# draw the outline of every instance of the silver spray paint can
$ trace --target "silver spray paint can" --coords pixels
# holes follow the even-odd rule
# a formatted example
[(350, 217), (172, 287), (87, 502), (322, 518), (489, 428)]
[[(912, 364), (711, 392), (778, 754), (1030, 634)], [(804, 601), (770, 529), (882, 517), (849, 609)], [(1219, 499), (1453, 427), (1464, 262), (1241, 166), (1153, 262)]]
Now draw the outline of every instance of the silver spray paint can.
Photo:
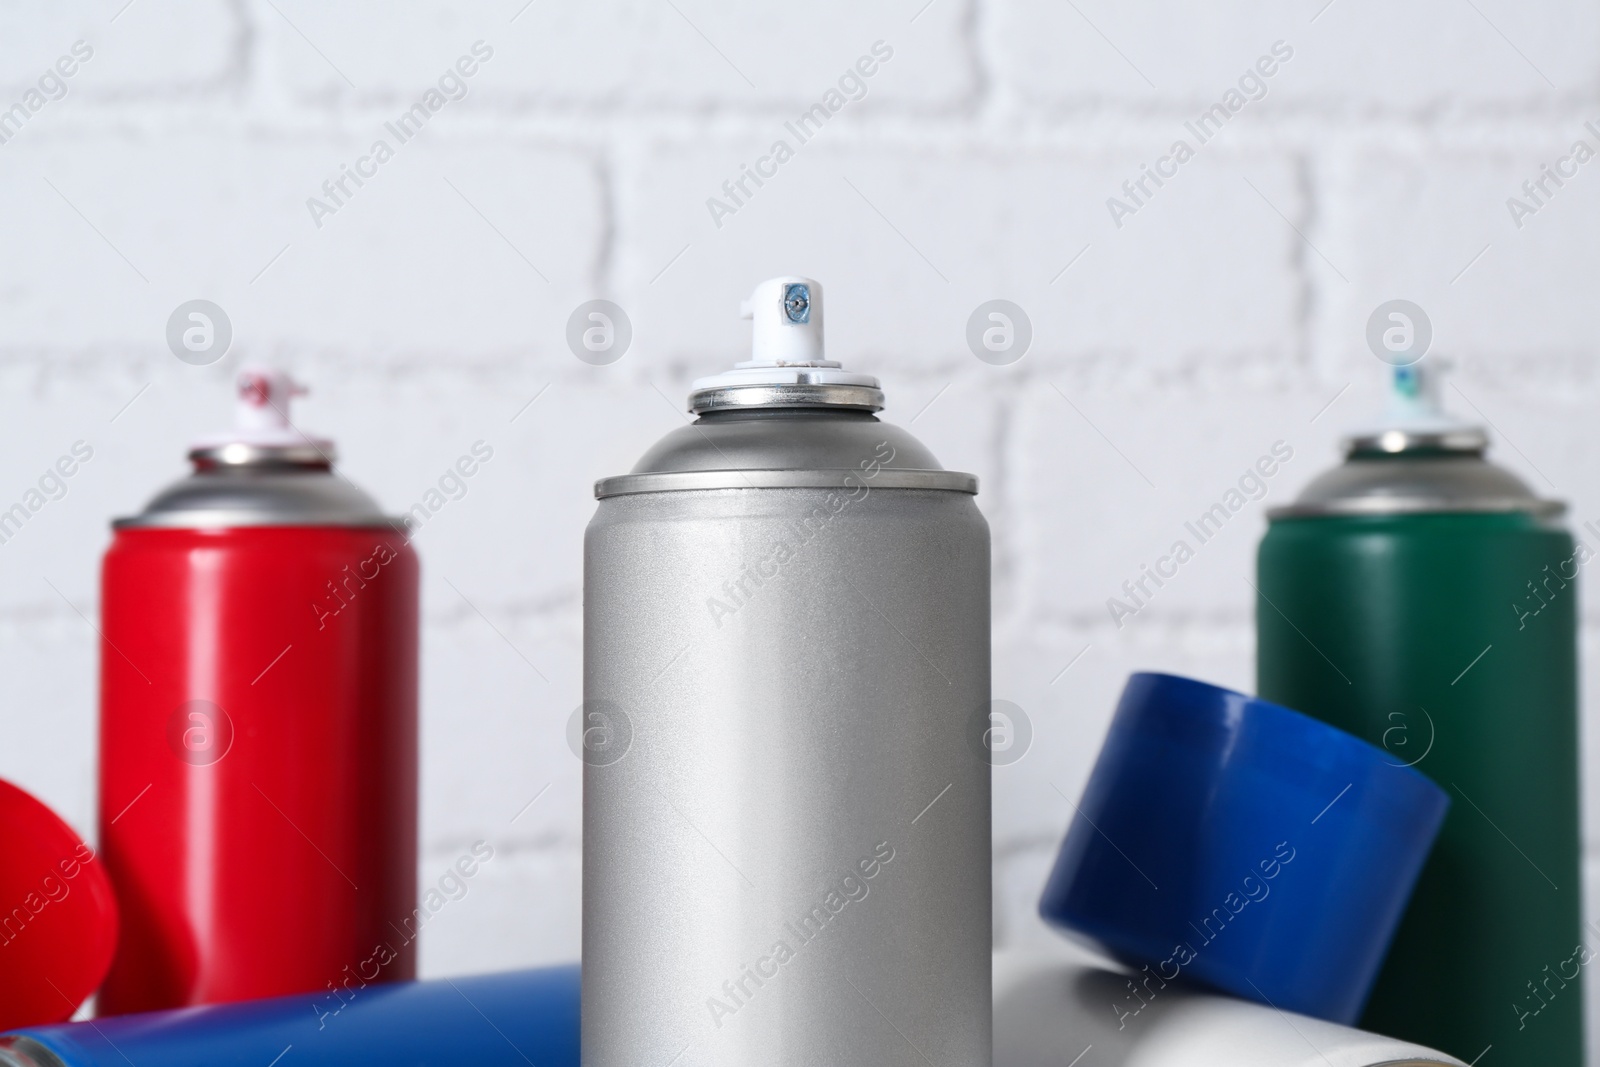
[(807, 278), (765, 281), (745, 309), (754, 322), (754, 360), (696, 384), (689, 403), (698, 420), (667, 435), (626, 475), (601, 480), (585, 550), (585, 703), (573, 717), (573, 737), (585, 757), (582, 1054), (586, 1067), (737, 1067), (807, 1065), (987, 1067), (991, 1059), (989, 536), (971, 475), (945, 471), (913, 436), (874, 417), (884, 401), (876, 380), (823, 359), (821, 286)]
[(1459, 1059), (1422, 1046), (1233, 997), (1165, 981), (1148, 968), (1136, 973), (1101, 961), (1064, 940), (1041, 952), (1000, 952), (994, 958), (996, 1041), (994, 1067), (1185, 1067), (1466, 1067)]

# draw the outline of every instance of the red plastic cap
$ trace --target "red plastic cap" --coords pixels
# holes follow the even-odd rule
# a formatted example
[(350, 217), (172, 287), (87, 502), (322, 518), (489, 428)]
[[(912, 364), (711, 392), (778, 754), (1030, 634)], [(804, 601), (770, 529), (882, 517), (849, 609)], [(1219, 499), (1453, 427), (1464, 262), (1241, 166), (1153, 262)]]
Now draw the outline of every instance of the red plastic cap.
[(15, 786), (0, 779), (0, 1031), (67, 1020), (98, 987), (109, 970), (117, 942), (118, 914), (110, 880), (94, 849), (46, 805)]

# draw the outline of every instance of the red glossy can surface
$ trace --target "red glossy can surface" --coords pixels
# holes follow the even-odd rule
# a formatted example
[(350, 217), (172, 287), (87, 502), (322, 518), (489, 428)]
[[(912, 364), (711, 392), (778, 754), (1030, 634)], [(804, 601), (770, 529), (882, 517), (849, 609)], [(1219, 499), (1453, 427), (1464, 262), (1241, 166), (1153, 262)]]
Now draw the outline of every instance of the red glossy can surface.
[(103, 1014), (177, 1007), (414, 978), (416, 937), (418, 563), (402, 532), (386, 527), (311, 525), (214, 528), (135, 527), (119, 529), (104, 561), (99, 841), (121, 905), (122, 925), (116, 960), (97, 1002)]
[(117, 909), (111, 884), (96, 853), (68, 824), (35, 797), (8, 782), (0, 781), (0, 839), (4, 848), (0, 871), (0, 916), (0, 1031), (67, 1020), (100, 984), (110, 967), (117, 939)]

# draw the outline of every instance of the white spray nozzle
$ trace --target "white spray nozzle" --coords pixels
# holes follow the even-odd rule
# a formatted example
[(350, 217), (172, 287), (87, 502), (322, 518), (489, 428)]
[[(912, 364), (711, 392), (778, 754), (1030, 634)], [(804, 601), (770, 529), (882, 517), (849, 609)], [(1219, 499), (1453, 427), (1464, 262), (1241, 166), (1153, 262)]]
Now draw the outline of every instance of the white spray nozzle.
[(232, 444), (245, 445), (257, 448), (311, 448), (327, 455), (333, 444), (323, 438), (307, 436), (293, 425), (290, 416), (291, 398), (307, 394), (307, 390), (284, 371), (256, 366), (241, 368), (237, 378), (233, 429), (224, 433), (211, 435), (195, 443), (194, 447), (201, 449), (217, 448)]
[(784, 276), (763, 281), (741, 305), (741, 317), (753, 320), (752, 358), (723, 373), (693, 381), (689, 410), (697, 414), (732, 408), (794, 408), (838, 406), (873, 411), (883, 408), (883, 396), (876, 377), (844, 371), (839, 363), (824, 358), (822, 286), (815, 280), (798, 276)]
[(1472, 428), (1445, 410), (1443, 389), (1445, 375), (1449, 368), (1449, 362), (1435, 358), (1393, 368), (1385, 418), (1388, 428), (1414, 432), (1447, 432)]
[(293, 432), (289, 412), (291, 397), (305, 395), (308, 391), (305, 386), (295, 382), (286, 372), (260, 368), (246, 368), (241, 371), (237, 383), (237, 398), (235, 410), (235, 428), (248, 433)]
[(741, 317), (753, 321), (752, 358), (738, 367), (797, 365), (838, 367), (825, 358), (822, 288), (816, 280), (797, 276), (786, 276), (767, 280), (757, 286), (749, 299), (741, 304)]

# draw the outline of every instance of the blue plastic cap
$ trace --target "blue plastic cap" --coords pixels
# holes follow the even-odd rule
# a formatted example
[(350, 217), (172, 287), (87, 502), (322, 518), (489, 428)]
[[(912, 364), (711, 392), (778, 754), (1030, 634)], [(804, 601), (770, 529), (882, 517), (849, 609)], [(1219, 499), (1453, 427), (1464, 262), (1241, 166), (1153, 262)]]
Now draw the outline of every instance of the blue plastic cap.
[(1130, 678), (1041, 900), (1043, 919), (1135, 968), (1149, 968), (1149, 985), (1192, 979), (1245, 998), (1345, 1024), (1356, 1022), (1450, 802), (1446, 793), (1426, 777), (1379, 748), (1291, 709), (1192, 679), (1140, 672)]

